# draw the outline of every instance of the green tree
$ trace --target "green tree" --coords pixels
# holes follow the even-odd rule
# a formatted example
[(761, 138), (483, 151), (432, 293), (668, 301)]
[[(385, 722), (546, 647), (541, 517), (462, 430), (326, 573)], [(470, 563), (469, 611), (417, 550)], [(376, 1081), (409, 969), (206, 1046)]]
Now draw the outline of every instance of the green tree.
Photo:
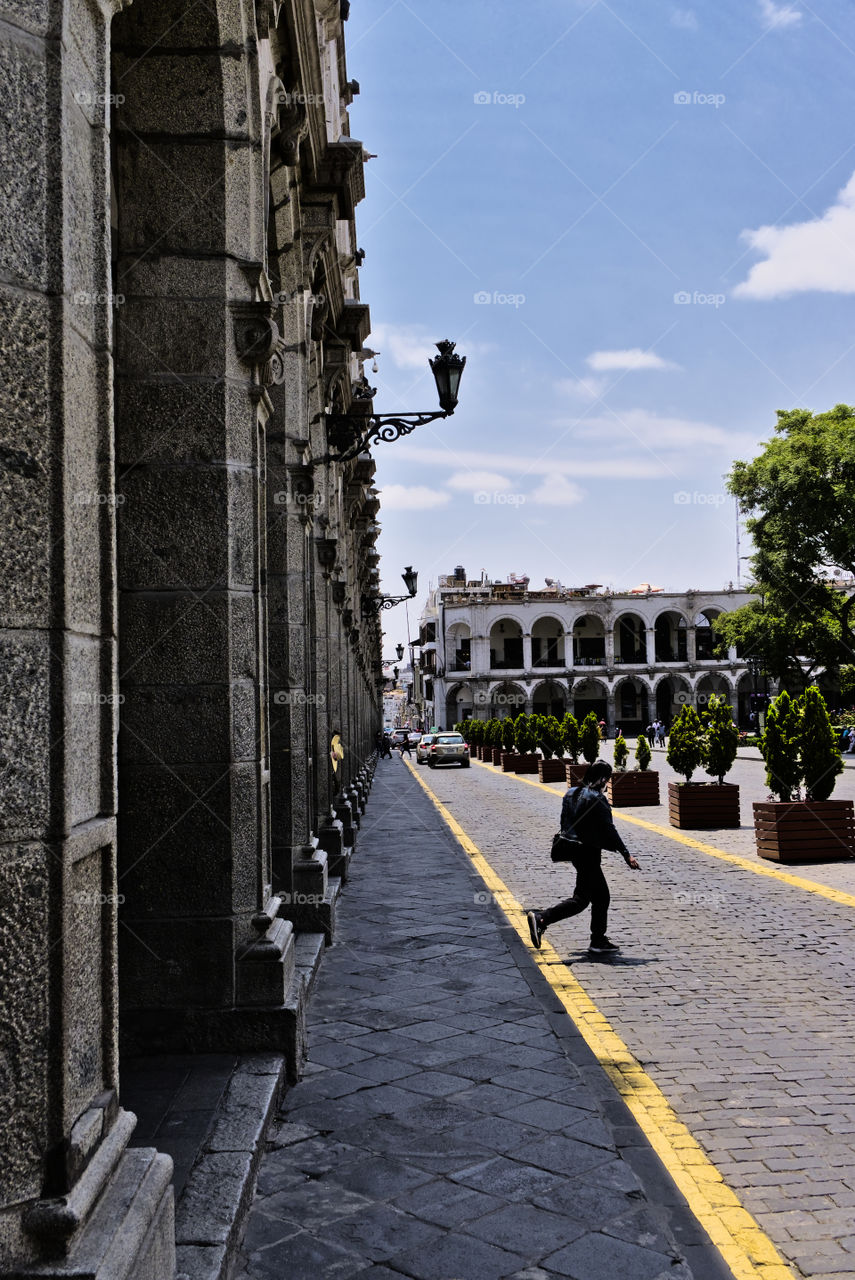
[(514, 743), (519, 754), (530, 754), (535, 750), (536, 740), (532, 718), (524, 713), (520, 713), (514, 722)]
[(731, 769), (736, 758), (739, 735), (739, 731), (733, 720), (731, 706), (725, 698), (714, 695), (708, 700), (708, 713), (702, 745), (703, 749), (703, 765), (709, 775), (718, 779), (719, 784), (722, 784), (725, 776)]
[(801, 770), (799, 756), (800, 718), (797, 706), (786, 691), (782, 691), (768, 709), (763, 733), (760, 740), (760, 749), (766, 765), (766, 784), (780, 801), (789, 801), (798, 790), (801, 779)]
[(836, 734), (832, 726), (824, 699), (816, 686), (810, 686), (800, 700), (799, 749), (802, 775), (807, 799), (817, 801), (827, 800), (834, 790), (836, 779), (844, 767), (841, 757)]
[[(828, 412), (815, 414), (805, 409), (778, 412), (774, 435), (753, 462), (736, 461), (728, 478), (728, 486), (749, 518), (747, 525), (756, 549), (751, 563), (756, 589), (763, 594), (762, 612), (769, 646), (755, 649), (773, 665), (785, 634), (795, 646), (795, 655), (808, 657), (811, 671), (822, 665), (831, 671), (852, 660), (855, 650), (855, 595), (833, 586), (840, 571), (855, 575), (855, 523), (851, 518), (851, 501), (855, 486), (855, 408), (840, 403)], [(726, 636), (728, 623), (716, 630)]]
[(569, 756), (572, 763), (577, 764), (580, 747), (580, 734), (578, 722), (570, 711), (566, 712), (561, 725), (563, 746)]
[(469, 739), (468, 739), (470, 746), (480, 746), (483, 741), (483, 732), (484, 722), (474, 718), (468, 722)]
[(855, 665), (849, 664), (845, 664), (840, 667), (840, 686), (841, 704), (845, 707), (850, 707), (855, 706)]
[(619, 733), (615, 741), (614, 748), (614, 766), (617, 771), (625, 771), (628, 754), (628, 746), (621, 732)]
[(599, 723), (595, 712), (591, 711), (586, 716), (579, 731), (579, 741), (581, 753), (588, 764), (594, 763), (598, 758), (601, 739)]
[(501, 732), (500, 745), (504, 748), (505, 752), (512, 752), (515, 744), (515, 724), (510, 714), (500, 722)]
[(639, 735), (636, 748), (635, 757), (640, 771), (646, 771), (651, 761), (652, 755), (651, 749), (645, 735)]
[(545, 759), (562, 756), (564, 748), (562, 733), (562, 726), (555, 716), (538, 717), (538, 744)]
[(690, 783), (693, 772), (702, 764), (703, 756), (700, 719), (691, 703), (684, 704), (671, 729), (666, 757), (667, 761), (676, 772), (683, 775), (686, 781)]

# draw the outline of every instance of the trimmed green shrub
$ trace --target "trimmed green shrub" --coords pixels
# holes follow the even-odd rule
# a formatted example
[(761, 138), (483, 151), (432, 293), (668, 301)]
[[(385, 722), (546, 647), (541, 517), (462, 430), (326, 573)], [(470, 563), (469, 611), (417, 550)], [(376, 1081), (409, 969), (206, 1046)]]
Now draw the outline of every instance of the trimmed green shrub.
[(565, 715), (561, 724), (563, 746), (569, 756), (572, 763), (577, 764), (580, 747), (580, 734), (578, 722), (569, 710)]
[(614, 769), (621, 772), (625, 770), (628, 756), (628, 747), (626, 741), (620, 732), (614, 743)]
[(808, 801), (822, 801), (828, 799), (834, 790), (836, 779), (844, 767), (840, 754), (836, 735), (831, 724), (826, 704), (818, 688), (812, 686), (805, 690), (800, 700), (799, 750), (802, 776)]
[(703, 752), (703, 764), (706, 772), (722, 784), (725, 776), (731, 769), (736, 758), (739, 735), (738, 729), (733, 719), (731, 706), (725, 698), (714, 695), (708, 700), (707, 717), (702, 744)]
[(788, 801), (794, 798), (793, 793), (798, 791), (802, 776), (799, 757), (800, 719), (798, 705), (793, 702), (786, 691), (782, 691), (767, 710), (764, 732), (761, 736), (760, 747), (766, 766), (766, 783), (770, 790), (781, 801)]
[(579, 740), (581, 753), (588, 764), (593, 764), (598, 758), (601, 739), (599, 722), (595, 713), (591, 710), (585, 718), (579, 731)]
[(513, 752), (515, 743), (515, 722), (509, 715), (500, 721), (500, 746), (507, 752)]
[(695, 708), (686, 702), (671, 729), (666, 757), (668, 764), (678, 773), (683, 775), (689, 783), (694, 772), (703, 762), (703, 747), (701, 735), (701, 724)]
[(562, 726), (555, 716), (537, 717), (538, 722), (537, 729), (538, 744), (545, 759), (550, 759), (554, 756), (559, 758), (563, 755), (564, 745), (562, 735)]
[(635, 757), (639, 771), (647, 771), (652, 757), (651, 749), (645, 735), (639, 735), (636, 748)]
[(514, 722), (514, 740), (517, 751), (521, 754), (530, 754), (534, 752), (536, 745), (535, 727), (532, 723), (533, 718), (521, 712)]

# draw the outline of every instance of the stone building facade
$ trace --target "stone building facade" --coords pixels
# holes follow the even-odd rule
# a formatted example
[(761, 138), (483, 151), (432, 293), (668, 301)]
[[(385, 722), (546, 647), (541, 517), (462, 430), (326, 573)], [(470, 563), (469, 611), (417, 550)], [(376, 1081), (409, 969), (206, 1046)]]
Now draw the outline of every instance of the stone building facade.
[(331, 442), (328, 416), (371, 411), (361, 362), (370, 316), (360, 297), (354, 211), (364, 192), (362, 144), (350, 137), (348, 107), (359, 86), (348, 80), (343, 42), (348, 0), (133, 0), (0, 0), (0, 58), (5, 120), (0, 128), (0, 484), (4, 501), (0, 761), (3, 824), (0, 896), (0, 1272), (17, 1276), (102, 1274), (106, 1253), (92, 1224), (111, 1222), (132, 1276), (170, 1277), (176, 1268), (169, 1158), (128, 1145), (134, 1119), (121, 1106), (120, 1053), (273, 1050), (300, 1066), (304, 982), (295, 956), (328, 940), (370, 778), (369, 755), (381, 717), (375, 467), (368, 453), (345, 465), (328, 459), (348, 440), (345, 424)]
[(595, 586), (567, 589), (556, 584), (534, 591), (526, 579), (497, 582), (467, 580), (463, 566), (458, 566), (453, 574), (441, 577), (421, 617), (422, 662), (428, 718), (445, 728), (470, 716), (485, 719), (523, 712), (561, 716), (569, 709), (579, 719), (593, 709), (613, 733), (617, 725), (627, 734), (636, 734), (658, 716), (669, 726), (685, 701), (700, 707), (712, 693), (727, 697), (739, 722), (747, 725), (753, 682), (747, 665), (733, 649), (718, 657), (712, 626), (715, 617), (756, 599), (744, 590), (665, 592), (642, 589), (617, 593)]

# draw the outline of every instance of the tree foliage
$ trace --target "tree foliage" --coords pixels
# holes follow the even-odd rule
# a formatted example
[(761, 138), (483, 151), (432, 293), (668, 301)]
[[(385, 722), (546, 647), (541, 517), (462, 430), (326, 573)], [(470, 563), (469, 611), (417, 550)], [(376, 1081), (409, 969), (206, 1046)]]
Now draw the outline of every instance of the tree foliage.
[(834, 790), (836, 779), (844, 768), (839, 749), (837, 735), (832, 727), (825, 702), (818, 688), (813, 686), (806, 690), (800, 701), (799, 743), (801, 770), (807, 799), (817, 801), (827, 800)]
[(689, 783), (694, 772), (703, 763), (703, 749), (700, 719), (694, 707), (690, 703), (684, 704), (671, 729), (666, 758), (669, 765)]
[(707, 718), (702, 743), (704, 768), (710, 776), (717, 778), (719, 784), (723, 783), (724, 777), (731, 769), (736, 758), (739, 736), (739, 731), (734, 721), (730, 704), (727, 699), (713, 695), (709, 700), (707, 708)]
[(536, 744), (535, 728), (532, 722), (533, 718), (521, 712), (514, 722), (514, 743), (518, 752), (522, 754), (529, 754), (534, 751)]
[(615, 741), (614, 748), (614, 766), (617, 771), (625, 771), (629, 750), (622, 733), (619, 733)]
[(510, 752), (514, 750), (516, 735), (514, 719), (509, 715), (500, 721), (500, 741), (499, 745), (504, 748), (505, 752)]
[(638, 767), (640, 771), (646, 771), (650, 764), (652, 756), (651, 749), (646, 737), (643, 735), (639, 735), (636, 746), (635, 757)]
[(561, 725), (563, 746), (569, 756), (572, 763), (577, 763), (580, 747), (580, 732), (578, 722), (570, 711), (566, 712)]
[(586, 716), (579, 731), (579, 741), (581, 753), (588, 764), (594, 763), (598, 759), (601, 737), (599, 723), (595, 712), (591, 711)]
[(840, 403), (828, 412), (815, 414), (803, 409), (778, 412), (774, 435), (753, 462), (736, 461), (728, 478), (728, 486), (749, 518), (747, 525), (756, 549), (751, 565), (756, 588), (763, 596), (763, 603), (752, 618), (723, 621), (715, 630), (727, 641), (729, 628), (752, 627), (761, 643), (752, 650), (767, 659), (774, 674), (783, 680), (795, 657), (806, 656), (811, 672), (821, 666), (835, 670), (855, 657), (855, 596), (834, 587), (833, 579), (841, 571), (855, 576), (855, 523), (852, 519), (852, 496), (855, 491), (855, 408)]
[(562, 734), (562, 726), (554, 715), (537, 717), (537, 730), (538, 744), (546, 760), (554, 756), (560, 758), (563, 754), (564, 746)]

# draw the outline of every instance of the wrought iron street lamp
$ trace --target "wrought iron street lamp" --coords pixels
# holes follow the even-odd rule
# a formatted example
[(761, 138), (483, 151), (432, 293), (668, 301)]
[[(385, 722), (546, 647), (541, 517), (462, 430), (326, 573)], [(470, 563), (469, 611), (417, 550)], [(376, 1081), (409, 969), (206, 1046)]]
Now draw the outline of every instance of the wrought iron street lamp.
[(389, 609), (415, 596), (417, 592), (418, 573), (411, 566), (407, 566), (401, 576), (407, 588), (407, 594), (398, 597), (388, 596), (363, 596), (363, 612), (368, 613), (385, 609)]
[(337, 452), (325, 455), (324, 462), (347, 461), (357, 457), (373, 443), (384, 441), (391, 442), (411, 433), (420, 425), (452, 415), (457, 407), (460, 381), (467, 357), (454, 353), (455, 343), (447, 339), (435, 344), (440, 354), (428, 360), (437, 386), (440, 410), (427, 412), (396, 414), (342, 415), (327, 415), (328, 438)]
[(404, 651), (404, 645), (400, 643), (396, 646), (397, 657), (399, 662), (403, 659)]

